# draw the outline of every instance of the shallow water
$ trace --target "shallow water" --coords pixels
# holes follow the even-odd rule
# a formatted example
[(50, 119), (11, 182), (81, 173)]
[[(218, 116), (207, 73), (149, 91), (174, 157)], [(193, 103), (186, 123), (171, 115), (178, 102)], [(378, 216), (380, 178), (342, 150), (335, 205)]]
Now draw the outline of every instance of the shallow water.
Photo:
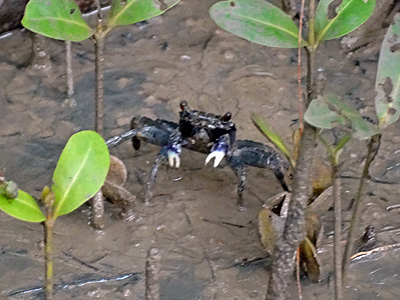
[[(159, 148), (145, 144), (137, 153), (126, 143), (111, 151), (125, 162), (129, 171), (127, 189), (138, 197), (133, 220), (123, 220), (120, 209), (107, 202), (104, 231), (98, 233), (88, 226), (88, 205), (58, 220), (55, 227), (55, 265), (56, 299), (144, 299), (144, 268), (147, 249), (157, 247), (161, 253), (161, 299), (264, 299), (268, 274), (262, 266), (236, 267), (234, 262), (264, 256), (257, 233), (257, 215), (264, 201), (282, 190), (271, 171), (249, 168), (245, 197), (246, 211), (238, 212), (236, 208), (236, 178), (229, 168), (204, 167), (204, 155), (183, 150), (181, 167), (178, 171), (160, 167), (151, 208), (142, 204), (145, 186), (151, 166)], [(297, 119), (296, 50), (268, 48), (253, 44), (218, 29), (206, 12), (214, 1), (183, 1), (164, 15), (139, 26), (129, 26), (113, 30), (107, 38), (106, 53), (105, 96), (106, 101), (105, 138), (128, 130), (131, 117), (137, 115), (177, 121), (180, 100), (186, 99), (192, 108), (220, 114), (231, 111), (238, 130), (238, 138), (266, 142), (250, 121), (250, 113), (255, 111), (274, 124), (286, 141), (290, 144), (293, 120)], [(64, 44), (59, 41), (50, 41), (51, 69), (45, 72), (34, 70), (27, 66), (30, 57), (31, 38), (27, 32), (19, 31), (0, 40), (0, 168), (6, 167), (6, 175), (23, 189), (38, 197), (43, 186), (49, 183), (58, 157), (68, 137), (80, 129), (93, 129), (94, 89), (93, 75), (94, 63), (93, 46), (91, 40), (73, 44), (73, 62), (76, 106), (69, 105), (65, 96)], [(330, 41), (321, 46), (317, 64), (320, 76), (325, 76), (325, 90), (337, 93), (366, 116), (373, 116), (374, 81), (379, 50), (384, 31), (372, 28), (366, 36), (363, 31), (351, 35), (370, 43), (352, 52), (338, 41)], [(42, 230), (40, 225), (20, 222), (0, 213), (0, 297), (14, 299), (43, 299), (41, 292), (28, 290), (41, 287), (43, 267)], [(367, 225), (374, 226), (380, 246), (400, 242), (398, 210), (386, 211), (387, 206), (398, 204), (400, 147), (399, 123), (388, 128), (383, 136), (380, 151), (371, 168), (372, 180), (367, 187), (359, 235)], [(399, 259), (398, 250), (394, 249), (360, 258), (351, 264), (346, 299), (397, 299)], [(322, 268), (322, 281), (315, 285), (303, 280), (304, 298), (333, 299), (332, 252), (332, 213), (328, 203), (320, 212), (325, 228), (319, 251)], [(349, 209), (366, 152), (365, 142), (353, 141), (342, 155), (343, 160), (344, 241), (350, 215)], [(297, 296), (294, 285), (289, 288), (293, 299)]]

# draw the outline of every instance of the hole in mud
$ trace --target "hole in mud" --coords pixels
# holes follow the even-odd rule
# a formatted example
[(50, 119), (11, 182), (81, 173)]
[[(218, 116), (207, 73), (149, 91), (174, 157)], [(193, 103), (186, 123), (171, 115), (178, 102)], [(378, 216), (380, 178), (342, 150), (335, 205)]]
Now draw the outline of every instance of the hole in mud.
[(341, 5), (343, 0), (334, 0), (328, 5), (327, 12), (327, 17), (328, 19), (332, 19), (336, 17), (337, 15), (337, 11), (336, 13), (337, 8)]
[(229, 5), (232, 7), (235, 7), (235, 4), (232, 0)]
[(71, 16), (75, 11), (75, 9), (71, 9), (70, 12)]
[(395, 44), (390, 47), (390, 51), (393, 53), (393, 52), (400, 51), (400, 43), (397, 43)]

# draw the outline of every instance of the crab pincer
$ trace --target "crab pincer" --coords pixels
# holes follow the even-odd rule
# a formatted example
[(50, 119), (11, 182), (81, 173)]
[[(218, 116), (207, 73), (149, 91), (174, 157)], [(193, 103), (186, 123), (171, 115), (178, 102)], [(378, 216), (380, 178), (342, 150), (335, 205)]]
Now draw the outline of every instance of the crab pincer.
[(214, 157), (214, 162), (213, 167), (215, 168), (217, 167), (228, 152), (229, 148), (229, 137), (228, 135), (224, 135), (219, 138), (218, 138), (216, 142), (211, 148), (210, 154), (206, 157), (205, 164), (206, 166)]

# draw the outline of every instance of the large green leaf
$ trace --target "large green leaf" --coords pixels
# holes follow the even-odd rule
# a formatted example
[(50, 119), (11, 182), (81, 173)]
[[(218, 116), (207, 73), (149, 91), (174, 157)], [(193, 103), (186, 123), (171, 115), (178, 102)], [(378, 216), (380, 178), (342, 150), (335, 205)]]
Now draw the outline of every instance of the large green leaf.
[(398, 120), (400, 113), (400, 14), (396, 14), (394, 21), (387, 31), (381, 48), (376, 81), (376, 87), (377, 95), (375, 99), (375, 105), (378, 118), (380, 123), (380, 127), (384, 128), (390, 124)]
[(93, 35), (94, 29), (90, 28), (82, 17), (79, 7), (74, 0), (30, 0), (27, 4), (24, 17), (21, 22), (24, 27), (36, 33), (55, 39), (75, 41), (81, 41), (86, 39)]
[(24, 221), (33, 222), (41, 222), (45, 220), (45, 217), (34, 198), (32, 196), (19, 189), (17, 198), (12, 199), (8, 197), (3, 193), (0, 193), (0, 209), (6, 213), (13, 217)]
[[(344, 0), (340, 1), (334, 0), (321, 0), (317, 8), (315, 23), (316, 37), (317, 43), (326, 40), (337, 38), (351, 32), (362, 24), (370, 17), (374, 10), (375, 6), (375, 0)], [(340, 5), (337, 5), (339, 1)]]
[[(267, 46), (287, 48), (298, 48), (298, 28), (287, 14), (277, 7), (266, 1), (262, 0), (234, 0), (232, 1), (224, 1), (218, 2), (211, 7), (209, 11), (211, 17), (215, 23), (225, 30), (252, 42)], [(306, 44), (305, 41), (301, 41), (303, 46)]]
[(374, 125), (362, 118), (358, 111), (345, 104), (342, 100), (333, 95), (328, 95), (312, 100), (304, 116), (305, 121), (314, 126), (320, 128), (331, 129), (337, 124), (344, 124), (349, 123), (353, 131), (353, 136), (358, 139), (366, 139), (380, 132), (377, 126)]
[(83, 131), (73, 135), (69, 140), (60, 157), (56, 168), (53, 175), (53, 184), (51, 188), (55, 195), (55, 200), (53, 208), (53, 212), (54, 218), (68, 213), (74, 210), (94, 195), (100, 189), (104, 182), (109, 168), (110, 160), (108, 149), (102, 137), (94, 131)]
[(160, 15), (178, 3), (181, 0), (113, 0), (112, 2), (110, 16), (107, 25), (108, 28), (111, 29), (117, 26), (129, 25)]

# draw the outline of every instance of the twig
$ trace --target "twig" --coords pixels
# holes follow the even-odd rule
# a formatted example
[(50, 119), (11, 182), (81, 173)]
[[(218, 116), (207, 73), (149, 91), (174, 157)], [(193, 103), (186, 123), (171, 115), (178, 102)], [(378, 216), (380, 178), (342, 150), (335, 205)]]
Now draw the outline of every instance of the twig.
[(301, 5), (300, 17), (299, 24), (298, 45), (298, 55), (297, 82), (298, 89), (299, 111), (299, 123), (300, 135), (302, 135), (303, 134), (304, 124), (303, 125), (304, 106), (302, 98), (301, 79), (301, 53), (302, 31), (304, 14), (304, 10), (305, 0), (302, 0)]
[(343, 262), (342, 266), (343, 270), (343, 280), (345, 280), (347, 273), (350, 261), (350, 257), (353, 251), (355, 239), (354, 238), (355, 233), (360, 217), (361, 213), (361, 209), (362, 197), (364, 193), (365, 182), (368, 177), (369, 167), (375, 157), (377, 152), (379, 148), (380, 139), (380, 135), (376, 135), (371, 138), (369, 142), (367, 155), (365, 163), (357, 193), (355, 199), (353, 212), (347, 239), (347, 241), (343, 257)]

